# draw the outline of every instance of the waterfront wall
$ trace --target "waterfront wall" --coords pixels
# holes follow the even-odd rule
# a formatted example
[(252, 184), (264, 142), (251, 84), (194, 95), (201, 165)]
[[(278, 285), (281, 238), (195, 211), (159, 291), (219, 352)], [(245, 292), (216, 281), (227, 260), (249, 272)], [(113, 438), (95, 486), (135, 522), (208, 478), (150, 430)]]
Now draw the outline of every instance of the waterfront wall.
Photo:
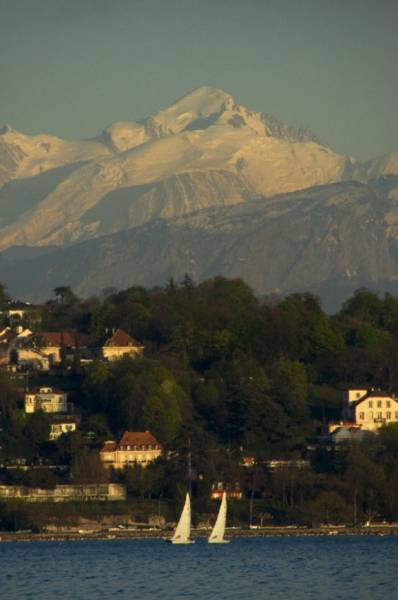
[(65, 485), (58, 485), (53, 489), (32, 488), (23, 486), (0, 485), (0, 500), (7, 500), (22, 499), (31, 502), (62, 502), (75, 501), (79, 502), (94, 501), (121, 501), (126, 499), (126, 489), (124, 485), (118, 484), (95, 484), (77, 485), (67, 484)]

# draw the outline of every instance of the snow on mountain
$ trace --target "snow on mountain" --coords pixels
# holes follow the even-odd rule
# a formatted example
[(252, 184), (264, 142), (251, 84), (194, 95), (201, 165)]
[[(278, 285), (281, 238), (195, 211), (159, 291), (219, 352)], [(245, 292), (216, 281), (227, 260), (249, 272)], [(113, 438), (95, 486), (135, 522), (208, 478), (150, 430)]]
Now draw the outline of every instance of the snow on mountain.
[(366, 175), (368, 179), (371, 179), (385, 175), (398, 175), (398, 149), (392, 152), (383, 156), (370, 161), (365, 165), (366, 169)]
[(172, 134), (176, 134), (188, 129), (204, 129), (211, 125), (218, 116), (224, 111), (234, 105), (234, 100), (230, 95), (221, 90), (205, 86), (201, 86), (178, 100), (169, 107), (159, 112), (155, 115), (144, 121), (145, 127), (159, 137)]
[(219, 206), (174, 218), (154, 220), (142, 226), (93, 239), (61, 249), (50, 249), (47, 253), (18, 262), (17, 268), (11, 255), (5, 261), (0, 254), (0, 280), (6, 281), (14, 295), (28, 299), (41, 300), (50, 297), (55, 285), (70, 285), (79, 295), (99, 294), (108, 285), (123, 289), (131, 285), (164, 285), (172, 276), (177, 282), (188, 272), (197, 282), (212, 276), (243, 277), (258, 294), (283, 294), (310, 290), (320, 295), (328, 309), (333, 310), (358, 287), (365, 286), (398, 292), (398, 211), (396, 202), (390, 199), (390, 191), (398, 188), (398, 177), (388, 177), (368, 185), (350, 181), (313, 188), (275, 197), (266, 202), (260, 199), (231, 206)]
[(110, 150), (102, 143), (95, 140), (69, 141), (63, 140), (55, 136), (44, 134), (33, 136), (26, 135), (14, 130), (8, 126), (4, 126), (0, 131), (0, 165), (5, 176), (3, 182), (13, 179), (31, 177), (46, 171), (77, 162), (91, 160), (97, 157), (111, 154)]
[(231, 205), (261, 196), (264, 197), (343, 180), (353, 161), (320, 143), (311, 132), (290, 127), (268, 114), (252, 111), (236, 103), (230, 95), (219, 89), (203, 86), (188, 94), (167, 108), (140, 122), (117, 122), (105, 129), (98, 138), (84, 141), (65, 141), (49, 135), (28, 136), (5, 128), (0, 136), (0, 250), (17, 244), (44, 245), (63, 245), (142, 224), (156, 218), (170, 218), (213, 206)]

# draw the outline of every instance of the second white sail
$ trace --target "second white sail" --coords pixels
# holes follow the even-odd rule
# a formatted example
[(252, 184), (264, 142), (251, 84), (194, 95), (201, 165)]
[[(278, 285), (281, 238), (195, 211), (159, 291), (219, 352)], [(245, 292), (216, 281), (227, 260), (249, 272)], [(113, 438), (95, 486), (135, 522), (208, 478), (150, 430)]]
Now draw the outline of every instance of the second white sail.
[(227, 513), (227, 502), (226, 493), (224, 490), (221, 503), (216, 521), (212, 531), (208, 539), (208, 543), (229, 543), (229, 541), (224, 539), (226, 523)]

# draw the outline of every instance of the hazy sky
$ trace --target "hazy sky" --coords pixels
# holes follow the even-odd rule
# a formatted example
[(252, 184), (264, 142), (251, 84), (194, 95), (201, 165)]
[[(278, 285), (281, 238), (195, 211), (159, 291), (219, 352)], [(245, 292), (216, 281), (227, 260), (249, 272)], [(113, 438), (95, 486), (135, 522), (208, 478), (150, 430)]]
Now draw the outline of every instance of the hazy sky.
[(292, 125), (310, 127), (336, 150), (362, 158), (368, 158), (398, 148), (398, 0), (0, 0), (0, 121), (28, 133), (47, 132), (70, 138), (94, 136), (113, 121), (141, 118), (167, 105), (188, 91), (203, 84), (219, 87), (232, 94), (237, 101), (253, 109), (272, 113)]

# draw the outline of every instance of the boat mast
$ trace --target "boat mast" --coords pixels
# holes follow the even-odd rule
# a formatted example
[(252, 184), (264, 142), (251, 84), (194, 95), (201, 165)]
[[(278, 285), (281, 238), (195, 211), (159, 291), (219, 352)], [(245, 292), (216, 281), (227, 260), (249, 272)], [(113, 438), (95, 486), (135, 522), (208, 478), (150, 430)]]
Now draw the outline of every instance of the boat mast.
[(187, 463), (187, 467), (188, 487), (188, 492), (191, 498), (192, 492), (192, 459), (191, 444), (191, 440), (192, 439), (188, 438), (188, 446)]

